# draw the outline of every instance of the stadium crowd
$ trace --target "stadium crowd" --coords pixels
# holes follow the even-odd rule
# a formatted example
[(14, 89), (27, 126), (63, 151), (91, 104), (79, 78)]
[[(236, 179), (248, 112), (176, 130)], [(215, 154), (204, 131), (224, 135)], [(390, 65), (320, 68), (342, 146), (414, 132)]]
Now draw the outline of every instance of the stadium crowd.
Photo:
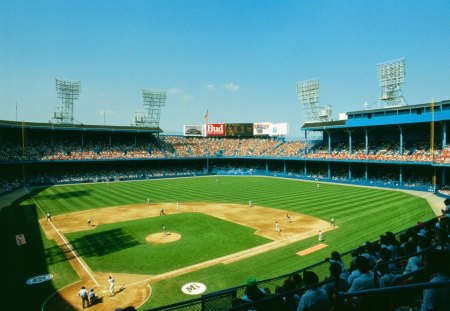
[[(327, 311), (332, 310), (414, 310), (418, 311), (435, 310), (450, 310), (450, 246), (449, 242), (450, 214), (450, 200), (446, 199), (447, 208), (444, 208), (442, 217), (423, 223), (419, 223), (415, 226), (396, 235), (389, 231), (381, 235), (379, 240), (374, 242), (367, 242), (350, 253), (351, 257), (347, 266), (338, 251), (331, 252), (330, 257), (325, 259), (324, 264), (328, 264), (329, 273), (321, 280), (316, 272), (307, 268), (303, 272), (303, 277), (298, 272), (286, 277), (281, 285), (276, 286), (273, 293), (262, 284), (258, 284), (254, 278), (248, 278), (244, 296), (237, 298), (233, 301), (234, 306), (231, 310), (249, 310), (249, 303), (254, 304), (256, 310), (302, 311), (307, 310)], [(389, 294), (389, 290), (408, 285), (419, 284), (426, 285), (427, 281), (431, 284), (438, 282), (447, 282), (446, 287), (402, 291)], [(386, 291), (380, 295), (360, 296), (357, 292), (385, 287)]]
[(90, 142), (86, 144), (70, 141), (57, 142), (52, 144), (42, 141), (32, 141), (26, 144), (24, 149), (21, 144), (9, 142), (3, 142), (0, 152), (0, 161), (49, 161), (62, 160), (137, 159), (187, 157), (258, 157), (341, 160), (399, 161), (406, 162), (434, 162), (442, 164), (450, 163), (450, 148), (430, 150), (429, 144), (423, 143), (405, 144), (401, 154), (399, 144), (389, 143), (370, 144), (366, 150), (363, 144), (355, 144), (350, 151), (347, 144), (340, 143), (329, 148), (322, 143), (311, 144), (300, 141), (284, 141), (268, 138), (228, 138), (169, 136), (161, 136), (153, 141), (136, 143), (119, 143), (113, 144), (102, 141)]

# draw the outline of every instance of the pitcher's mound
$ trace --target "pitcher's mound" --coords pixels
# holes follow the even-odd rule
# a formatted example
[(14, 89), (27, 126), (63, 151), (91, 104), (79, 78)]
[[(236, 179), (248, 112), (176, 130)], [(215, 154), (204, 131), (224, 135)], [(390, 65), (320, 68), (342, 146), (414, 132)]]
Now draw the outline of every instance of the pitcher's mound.
[(181, 235), (177, 233), (167, 232), (165, 236), (161, 233), (152, 234), (147, 236), (146, 239), (147, 242), (160, 244), (161, 243), (168, 243), (176, 241), (180, 239), (181, 237)]

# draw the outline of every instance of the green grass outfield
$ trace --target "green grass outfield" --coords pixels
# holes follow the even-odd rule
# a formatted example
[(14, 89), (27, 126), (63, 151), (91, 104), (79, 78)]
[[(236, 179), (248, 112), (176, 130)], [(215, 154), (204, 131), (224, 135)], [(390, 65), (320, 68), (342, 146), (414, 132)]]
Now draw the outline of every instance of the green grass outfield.
[[(418, 222), (435, 217), (426, 200), (402, 192), (322, 183), (318, 189), (315, 182), (306, 182), (295, 180), (264, 177), (206, 177), (150, 180), (146, 181), (94, 184), (55, 186), (36, 191), (31, 199), (21, 201), (15, 211), (2, 211), (2, 236), (6, 231), (17, 232), (10, 223), (21, 222), (19, 226), (33, 226), (34, 232), (30, 238), (29, 252), (46, 264), (35, 267), (31, 258), (19, 254), (15, 245), (9, 245), (12, 253), (6, 258), (9, 265), (22, 265), (14, 268), (24, 275), (34, 275), (44, 270), (55, 275), (53, 286), (59, 288), (77, 280), (70, 266), (62, 259), (61, 254), (51, 241), (47, 241), (33, 221), (45, 216), (32, 205), (37, 202), (40, 208), (55, 215), (83, 210), (121, 205), (146, 203), (148, 198), (153, 202), (212, 202), (247, 204), (250, 199), (256, 205), (298, 212), (326, 220), (334, 217), (339, 228), (325, 234), (327, 248), (299, 258), (295, 253), (317, 243), (317, 236), (228, 265), (221, 264), (153, 284), (152, 297), (140, 310), (193, 298), (180, 293), (181, 286), (191, 281), (202, 282), (207, 286), (207, 293), (244, 283), (247, 277), (251, 275), (259, 279), (269, 278), (294, 271), (323, 259), (333, 250), (346, 251), (359, 245), (364, 241), (377, 239), (381, 233), (388, 231), (397, 232)], [(79, 251), (93, 269), (109, 265), (107, 269), (128, 272), (123, 264), (129, 259), (120, 257), (121, 249), (102, 249), (100, 243), (94, 247), (86, 241), (86, 232), (70, 234), (72, 242), (78, 242)], [(129, 249), (139, 258), (140, 251), (131, 249), (142, 247), (142, 236), (161, 226), (156, 218), (99, 226), (96, 233), (115, 231), (128, 236), (125, 242), (131, 240)], [(233, 252), (240, 247), (247, 247), (265, 242), (256, 238), (253, 242), (249, 237), (243, 244), (241, 237), (250, 235), (246, 228), (215, 219), (219, 225), (227, 226), (227, 235), (237, 235), (236, 239), (223, 248), (226, 253)], [(167, 265), (167, 269), (186, 265), (182, 256), (167, 256), (159, 265)], [(190, 226), (192, 232), (186, 232), (186, 237), (205, 227), (205, 221), (196, 219)], [(197, 251), (196, 256), (220, 256), (205, 245), (205, 249)], [(217, 237), (204, 235), (205, 241), (211, 241), (218, 248)], [(142, 254), (144, 262), (150, 254)], [(20, 260), (13, 261), (14, 256), (19, 256)], [(108, 256), (101, 255), (102, 251), (108, 252)], [(171, 218), (178, 223), (181, 219)], [(194, 243), (201, 243), (201, 237)], [(169, 216), (184, 217), (180, 214)], [(186, 222), (190, 216), (186, 215)]]

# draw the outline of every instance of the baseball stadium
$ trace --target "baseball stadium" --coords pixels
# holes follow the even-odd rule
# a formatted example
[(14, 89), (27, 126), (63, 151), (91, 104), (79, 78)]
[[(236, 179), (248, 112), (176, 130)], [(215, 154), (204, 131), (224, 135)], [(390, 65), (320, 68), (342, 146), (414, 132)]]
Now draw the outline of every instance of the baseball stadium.
[[(450, 150), (447, 143), (446, 126), (450, 121), (450, 100), (409, 105), (401, 102), (401, 96), (390, 84), (381, 97), (383, 106), (348, 112), (337, 120), (331, 119), (329, 111), (317, 105), (318, 80), (298, 82), (297, 91), (309, 120), (299, 129), (304, 137), (298, 140), (287, 139), (288, 124), (267, 122), (229, 123), (209, 123), (207, 114), (204, 124), (184, 125), (184, 135), (165, 135), (158, 122), (166, 95), (160, 91), (142, 91), (146, 113), (136, 115), (133, 126), (116, 126), (75, 124), (70, 113), (79, 90), (79, 83), (56, 80), (58, 96), (63, 101), (50, 123), (0, 121), (0, 164), (1, 240), (4, 293), (8, 293), (3, 302), (3, 310), (80, 310), (86, 306), (93, 310), (265, 310), (298, 310), (308, 292), (338, 283), (330, 276), (332, 262), (338, 262), (342, 273), (364, 272), (358, 262), (366, 259), (371, 277), (370, 286), (345, 289), (333, 286), (334, 294), (327, 298), (328, 310), (396, 310), (400, 307), (416, 305), (430, 285), (423, 261), (410, 268), (410, 260), (448, 249), (448, 221), (444, 201), (449, 194)], [(448, 292), (448, 278), (431, 289)], [(80, 299), (81, 290), (94, 293), (88, 300)], [(251, 288), (259, 288), (260, 298), (251, 298)], [(380, 282), (386, 276), (392, 276), (389, 282)]]

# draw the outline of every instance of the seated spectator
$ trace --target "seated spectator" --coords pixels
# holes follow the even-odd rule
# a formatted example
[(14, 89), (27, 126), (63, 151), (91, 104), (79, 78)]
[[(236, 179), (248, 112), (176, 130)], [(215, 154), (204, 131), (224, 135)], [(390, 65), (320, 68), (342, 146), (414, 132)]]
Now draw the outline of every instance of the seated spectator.
[(335, 298), (336, 293), (340, 291), (346, 292), (350, 287), (346, 278), (342, 278), (342, 266), (337, 262), (331, 262), (329, 268), (330, 272), (330, 276), (327, 280), (334, 280), (331, 282), (327, 283), (322, 286), (322, 289), (327, 293), (329, 301), (331, 306), (334, 306)]
[(297, 310), (298, 305), (300, 298), (299, 294), (294, 293), (290, 293), (293, 291), (298, 288), (296, 283), (291, 279), (293, 278), (288, 278), (286, 279), (285, 279), (281, 288), (280, 291), (281, 294), (286, 293), (284, 297), (285, 302), (289, 310), (293, 311)]
[(349, 292), (357, 291), (361, 290), (370, 289), (374, 288), (374, 276), (372, 272), (370, 272), (370, 265), (369, 261), (366, 257), (362, 256), (359, 256), (356, 261), (356, 267), (359, 271), (361, 275), (359, 277), (355, 278), (350, 287)]
[(331, 252), (331, 257), (329, 260), (330, 264), (334, 262), (338, 263), (341, 267), (341, 272), (340, 277), (343, 278), (347, 279), (349, 275), (349, 272), (345, 266), (342, 260), (339, 252), (335, 251)]
[(377, 264), (377, 271), (379, 276), (380, 276), (378, 281), (381, 288), (386, 287), (392, 286), (394, 282), (394, 280), (398, 275), (394, 273), (394, 271), (390, 269), (391, 265), (384, 263), (379, 263), (381, 264)]
[(422, 262), (421, 257), (417, 255), (416, 251), (417, 249), (416, 245), (412, 242), (407, 242), (406, 246), (405, 247), (405, 253), (410, 256), (412, 256), (408, 258), (407, 264), (403, 272), (403, 274), (411, 273), (412, 272), (417, 270), (422, 267)]
[[(327, 294), (323, 289), (318, 286), (317, 287), (313, 287), (305, 291), (303, 295), (301, 296), (299, 304), (297, 311), (305, 311), (309, 310), (322, 311), (329, 311), (329, 302)], [(309, 271), (305, 271), (303, 275), (303, 279), (306, 287), (312, 286), (318, 283), (319, 279), (316, 273)]]
[[(450, 258), (448, 251), (432, 250), (425, 255), (425, 264), (426, 268), (430, 274), (430, 282), (446, 282), (450, 281), (450, 270), (449, 266)], [(444, 288), (432, 288), (423, 290), (423, 299), (421, 311), (438, 310), (449, 310), (450, 306), (450, 287)]]
[(300, 288), (304, 286), (304, 283), (302, 278), (300, 274), (298, 273), (294, 273), (296, 274), (291, 275), (291, 279), (295, 282), (297, 288)]
[(266, 297), (270, 294), (266, 289), (262, 289), (257, 286), (257, 282), (255, 278), (250, 276), (247, 280), (247, 285), (245, 291), (245, 295), (241, 299), (248, 302), (252, 302), (257, 301)]
[(443, 209), (441, 209), (443, 216), (449, 218), (450, 216), (450, 200), (448, 197), (446, 200), (445, 198), (444, 205), (445, 203), (445, 208)]

